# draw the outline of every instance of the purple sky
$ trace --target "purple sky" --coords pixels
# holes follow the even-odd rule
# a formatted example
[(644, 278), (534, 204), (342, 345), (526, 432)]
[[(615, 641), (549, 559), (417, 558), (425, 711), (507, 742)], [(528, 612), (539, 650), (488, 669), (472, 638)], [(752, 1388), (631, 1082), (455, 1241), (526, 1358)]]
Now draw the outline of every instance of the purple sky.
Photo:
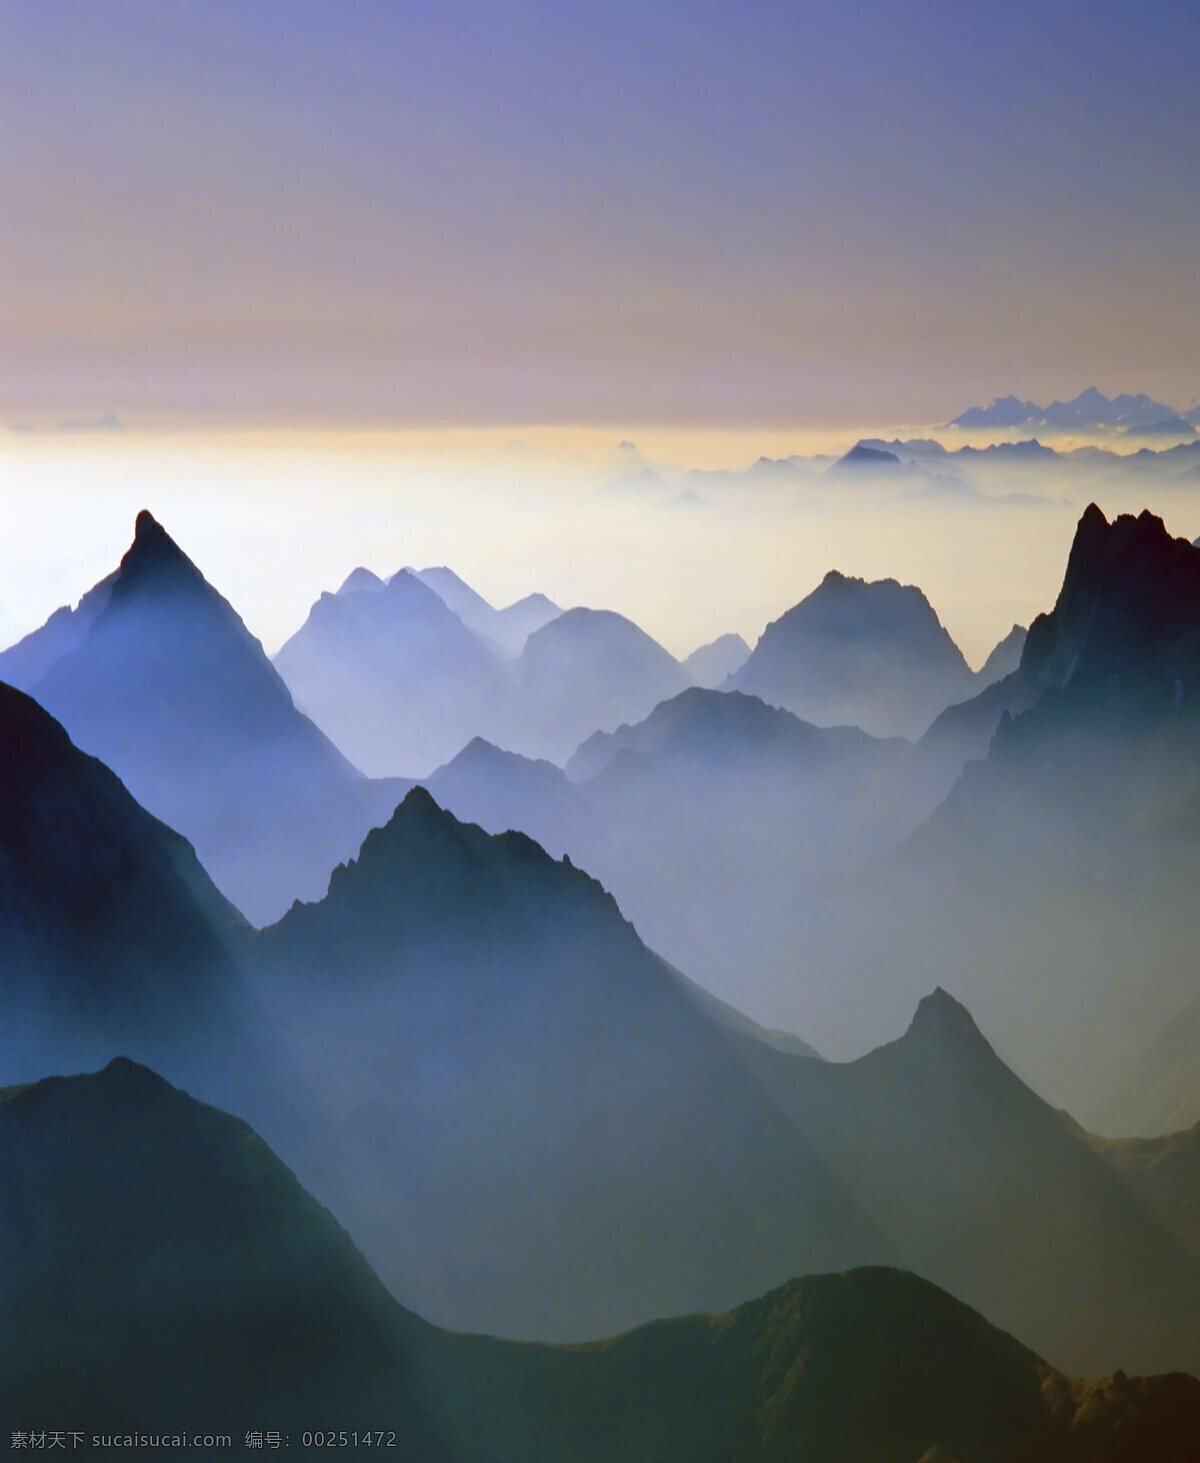
[(724, 427), (940, 420), (1005, 391), (1044, 401), (1083, 389), (1145, 391), (1185, 408), (1200, 391), (1200, 90), (1193, 79), (1200, 15), (1193, 3), (746, 3), (429, 3), (280, 0), (8, 0), (0, 12), (0, 391), (7, 420), (43, 423), (113, 411), (129, 422), (297, 424), (686, 423)]

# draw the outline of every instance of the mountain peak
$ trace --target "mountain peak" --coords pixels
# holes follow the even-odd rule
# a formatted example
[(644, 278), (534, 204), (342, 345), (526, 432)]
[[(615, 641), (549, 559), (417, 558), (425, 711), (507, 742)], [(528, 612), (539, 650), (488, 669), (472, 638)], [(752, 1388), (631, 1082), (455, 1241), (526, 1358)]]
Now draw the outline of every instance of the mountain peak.
[(968, 1009), (939, 985), (932, 992), (921, 999), (908, 1029), (909, 1033), (934, 1035), (957, 1040), (968, 1039), (984, 1042), (982, 1034)]
[(116, 600), (141, 587), (199, 590), (206, 591), (209, 596), (215, 595), (199, 570), (148, 510), (144, 509), (137, 514), (133, 542), (121, 561), (112, 587), (112, 595)]
[(901, 467), (901, 460), (896, 453), (889, 450), (869, 446), (860, 441), (832, 465), (832, 470), (843, 470), (864, 468), (890, 470)]
[(1060, 594), (1051, 613), (1039, 616), (1029, 630), (1021, 668), (1036, 684), (1062, 689), (1079, 678), (1096, 688), (1118, 676), (1147, 685), (1153, 680), (1168, 688), (1181, 676), (1190, 685), (1195, 645), (1200, 635), (1200, 556), (1186, 540), (1171, 537), (1161, 519), (1146, 509), (1139, 516), (1120, 515), (1110, 523), (1093, 502), (1079, 520)]
[(143, 509), (138, 512), (135, 521), (135, 542), (152, 540), (152, 538), (167, 539), (165, 531), (148, 509)]
[(160, 1090), (168, 1086), (165, 1080), (149, 1068), (123, 1055), (117, 1055), (96, 1075), (114, 1082), (134, 1081)]
[(361, 592), (375, 592), (382, 591), (385, 587), (384, 581), (368, 569), (360, 566), (351, 571), (337, 591), (337, 595), (343, 595)]

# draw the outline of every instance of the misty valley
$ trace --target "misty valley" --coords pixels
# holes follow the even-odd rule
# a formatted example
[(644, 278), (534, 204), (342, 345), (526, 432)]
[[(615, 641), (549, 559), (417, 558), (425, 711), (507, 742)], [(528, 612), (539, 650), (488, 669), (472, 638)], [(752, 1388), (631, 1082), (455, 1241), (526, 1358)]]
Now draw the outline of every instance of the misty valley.
[[(1057, 599), (972, 669), (920, 587), (828, 571), (750, 643), (732, 631), (678, 659), (625, 615), (530, 594), (497, 609), (449, 567), (356, 570), (322, 595), (272, 659), (159, 519), (144, 510), (113, 572), (0, 655), (0, 1367), (4, 1435), (128, 1436), (127, 1456), (167, 1456), (150, 1435), (275, 1436), (293, 1457), (323, 1454), (325, 1433), (389, 1439), (388, 1456), (453, 1463), (730, 1463), (1087, 1463), (1200, 1459), (1200, 550), (1150, 510), (1106, 515), (1093, 501), (1079, 515)], [(1169, 507), (1200, 472), (1200, 444), (1153, 441), (1136, 453), (866, 439), (836, 461), (763, 459), (745, 474), (693, 473), (692, 491), (721, 506), (746, 493), (831, 493), (868, 503), (1047, 501), (1120, 479)], [(1006, 398), (963, 426), (1054, 424), (1054, 409)], [(1143, 398), (1119, 398), (1128, 430), (1145, 430)]]

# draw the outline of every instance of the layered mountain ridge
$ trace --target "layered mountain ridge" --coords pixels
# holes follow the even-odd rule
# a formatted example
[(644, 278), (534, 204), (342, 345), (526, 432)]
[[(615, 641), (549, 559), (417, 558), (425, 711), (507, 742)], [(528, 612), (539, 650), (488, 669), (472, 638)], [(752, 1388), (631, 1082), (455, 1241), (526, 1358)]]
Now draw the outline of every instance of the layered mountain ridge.
[[(639, 1455), (698, 1463), (738, 1457), (754, 1463), (869, 1458), (879, 1463), (960, 1456), (986, 1463), (1141, 1463), (1185, 1453), (1200, 1426), (1200, 1383), (1186, 1377), (1114, 1378), (1089, 1386), (1064, 1375), (943, 1292), (909, 1274), (878, 1269), (800, 1279), (727, 1313), (666, 1321), (602, 1343), (570, 1348), (522, 1345), (437, 1331), (395, 1304), (340, 1229), (245, 1125), (180, 1093), (143, 1068), (119, 1059), (92, 1077), (54, 1078), (0, 1094), (0, 1170), (11, 1198), (0, 1212), (0, 1252), (12, 1277), (0, 1337), (8, 1406), (17, 1425), (65, 1413), (85, 1433), (125, 1438), (128, 1457), (158, 1457), (161, 1434), (278, 1429), (296, 1456), (310, 1456), (341, 1425), (422, 1463), (531, 1463), (567, 1459), (600, 1463)], [(63, 1322), (71, 1337), (70, 1366), (63, 1365)]]

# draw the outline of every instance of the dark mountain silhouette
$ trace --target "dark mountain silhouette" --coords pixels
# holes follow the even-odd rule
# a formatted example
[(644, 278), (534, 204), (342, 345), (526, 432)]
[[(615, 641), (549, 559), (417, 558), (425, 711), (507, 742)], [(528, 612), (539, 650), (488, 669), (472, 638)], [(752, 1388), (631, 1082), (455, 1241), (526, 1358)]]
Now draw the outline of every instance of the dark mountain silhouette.
[(303, 627), (285, 643), (274, 663), (302, 707), (368, 772), (378, 775), (420, 775), (435, 768), (477, 734), (496, 735), (506, 724), (511, 689), (502, 657), (465, 624), (434, 589), (405, 569), (383, 588), (325, 594), (314, 604)]
[(584, 1337), (653, 1315), (729, 1302), (795, 1272), (891, 1255), (742, 1071), (725, 1032), (666, 965), (648, 952), (598, 883), (517, 833), (492, 837), (440, 810), (424, 789), (413, 790), (387, 826), (370, 834), (357, 861), (336, 870), (321, 904), (299, 906), (257, 939), (263, 998), (289, 1028), (296, 1061), (342, 1117), (342, 1175), (323, 1196), (339, 1214), (400, 1298), (441, 1322), (527, 1336)]
[(299, 906), (258, 938), (262, 999), (289, 1029), (294, 1059), (340, 1120), (340, 1170), (322, 1192), (402, 1300), (441, 1323), (529, 1336), (578, 1338), (644, 1315), (708, 1307), (780, 1270), (865, 1262), (882, 1254), (948, 1287), (1076, 1370), (1200, 1366), (1200, 1265), (1094, 1152), (1082, 1130), (1027, 1089), (997, 1058), (963, 1008), (941, 993), (923, 1002), (905, 1038), (846, 1066), (817, 1061), (717, 1007), (645, 950), (600, 886), (518, 834), (491, 837), (450, 817), (417, 788), (351, 866), (337, 871), (320, 906)]
[[(123, 1058), (93, 1076), (51, 1079), (0, 1093), (0, 1173), (6, 1198), (0, 1212), (0, 1250), (7, 1279), (1, 1334), (5, 1426), (37, 1428), (51, 1420), (91, 1434), (231, 1433), (239, 1447), (247, 1429), (294, 1429), (297, 1450), (302, 1428), (386, 1428), (398, 1432), (398, 1457), (446, 1459), (411, 1380), (408, 1349), (425, 1342), (430, 1330), (397, 1306), (339, 1228), (246, 1125), (175, 1090), (152, 1072)], [(132, 1456), (165, 1456), (144, 1446)]]
[[(299, 895), (323, 889), (330, 865), (357, 845), (367, 828), (392, 806), (391, 788), (368, 782), (294, 705), (282, 681), (242, 622), (147, 511), (140, 513), (133, 543), (74, 648), (59, 656), (31, 690), (83, 749), (98, 756), (121, 776), (139, 802), (187, 836), (224, 891), (255, 920), (278, 912)], [(69, 627), (74, 635), (86, 596)]]
[(1092, 1386), (1065, 1376), (943, 1291), (907, 1273), (861, 1268), (850, 1273), (805, 1277), (723, 1315), (701, 1315), (657, 1323), (606, 1342), (559, 1351), (464, 1339), (479, 1410), (458, 1409), (466, 1425), (454, 1435), (462, 1455), (535, 1460), (644, 1458), (685, 1463), (722, 1463), (731, 1458), (767, 1463), (850, 1463), (939, 1463), (958, 1458), (990, 1463), (1099, 1463), (1108, 1458), (1144, 1462), (1191, 1457), (1200, 1406), (1200, 1383), (1187, 1376), (1128, 1378), (1124, 1373)]
[(966, 662), (920, 590), (891, 580), (868, 582), (831, 571), (816, 590), (766, 629), (745, 665), (727, 682), (727, 689), (741, 690), (823, 726), (851, 723), (879, 736), (919, 736), (942, 709), (970, 695), (973, 680)]
[(596, 730), (611, 730), (624, 721), (634, 721), (646, 715), (661, 701), (687, 688), (687, 677), (682, 667), (666, 650), (626, 618), (612, 612), (578, 608), (567, 611), (529, 636), (520, 661), (520, 692), (524, 730), (517, 750), (563, 762), (587, 735)]
[[(0, 685), (0, 1069), (5, 1081), (31, 1080), (49, 1068), (94, 1065), (128, 1051), (211, 1097), (255, 1117), (276, 1138), (295, 1133), (301, 1100), (260, 1011), (251, 997), (237, 959), (249, 931), (243, 918), (212, 885), (187, 841), (141, 809), (109, 768), (74, 748), (62, 727), (24, 693)], [(308, 1123), (305, 1142), (314, 1153), (318, 1134)]]
[(716, 688), (743, 665), (750, 654), (750, 648), (741, 636), (733, 633), (723, 635), (693, 652), (682, 663), (684, 671), (692, 684), (710, 689)]
[(877, 1463), (939, 1457), (1069, 1463), (1185, 1458), (1200, 1422), (1200, 1385), (1188, 1377), (1115, 1378), (1090, 1387), (1064, 1376), (944, 1292), (902, 1272), (878, 1269), (800, 1279), (728, 1313), (661, 1322), (607, 1342), (563, 1349), (441, 1333), (395, 1304), (342, 1231), (245, 1125), (182, 1094), (142, 1067), (120, 1059), (93, 1076), (50, 1079), (0, 1095), (0, 1168), (7, 1198), (0, 1215), (0, 1248), (9, 1282), (0, 1333), (7, 1424), (33, 1426), (52, 1416), (91, 1436), (148, 1436), (121, 1451), (135, 1459), (162, 1456), (148, 1435), (226, 1431), (237, 1444), (249, 1428), (288, 1433), (288, 1452), (305, 1458), (323, 1451), (303, 1441), (318, 1412), (322, 1431), (382, 1429), (396, 1458), (491, 1463), (652, 1458), (683, 1463), (870, 1458)]
[(575, 782), (585, 782), (601, 773), (623, 752), (633, 752), (642, 757), (670, 753), (690, 753), (710, 758), (714, 763), (729, 754), (753, 766), (761, 757), (798, 756), (828, 762), (840, 752), (869, 750), (885, 755), (902, 755), (901, 747), (884, 745), (852, 725), (821, 729), (785, 711), (740, 692), (722, 692), (693, 688), (658, 705), (646, 719), (632, 726), (626, 724), (612, 733), (596, 732), (583, 743), (568, 763), (565, 771)]

